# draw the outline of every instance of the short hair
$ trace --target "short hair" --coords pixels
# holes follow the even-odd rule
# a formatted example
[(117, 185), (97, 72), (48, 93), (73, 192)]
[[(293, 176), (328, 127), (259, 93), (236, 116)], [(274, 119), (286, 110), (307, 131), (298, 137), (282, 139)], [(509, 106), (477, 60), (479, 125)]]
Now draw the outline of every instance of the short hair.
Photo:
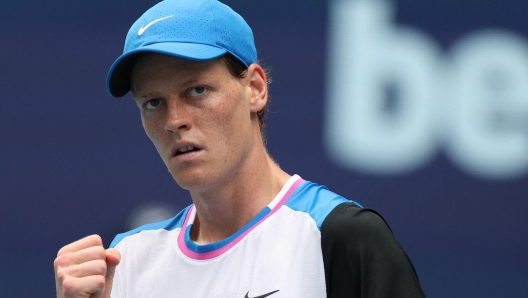
[[(221, 57), (221, 61), (226, 65), (231, 75), (236, 78), (242, 78), (246, 77), (248, 67), (238, 59), (231, 54), (227, 53)], [(266, 144), (265, 126), (265, 119), (268, 112), (268, 108), (270, 100), (268, 92), (268, 100), (265, 106), (259, 111), (257, 113), (261, 135), (263, 140), (264, 144)], [(268, 69), (264, 69), (266, 75), (267, 79), (268, 86), (271, 82), (269, 71)]]

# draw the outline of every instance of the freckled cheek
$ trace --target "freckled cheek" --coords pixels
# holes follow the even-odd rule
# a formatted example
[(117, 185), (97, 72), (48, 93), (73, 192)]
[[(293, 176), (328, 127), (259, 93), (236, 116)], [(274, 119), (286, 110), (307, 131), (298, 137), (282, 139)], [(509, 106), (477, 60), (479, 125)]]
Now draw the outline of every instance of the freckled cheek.
[(149, 119), (143, 115), (142, 116), (142, 124), (145, 132), (149, 138), (153, 141), (154, 141), (153, 136), (154, 138), (154, 131), (152, 127), (151, 121), (147, 120)]
[[(222, 114), (217, 117), (216, 125), (222, 146), (229, 152), (227, 157), (231, 157), (239, 155), (234, 151), (241, 150), (245, 147), (244, 143), (247, 138), (247, 119), (245, 119), (244, 111), (233, 107), (228, 107)], [(223, 162), (228, 162), (226, 158)]]
[(233, 137), (234, 130), (237, 126), (237, 116), (232, 107), (227, 104), (223, 104), (208, 118), (204, 119), (207, 123), (207, 127), (213, 128), (218, 136), (223, 136), (224, 142), (228, 142), (227, 138)]
[(163, 134), (164, 133), (160, 132), (160, 128), (155, 125), (155, 123), (153, 123), (144, 117), (142, 117), (143, 126), (146, 133), (149, 138), (156, 148), (158, 152), (163, 159), (164, 155), (164, 149), (165, 149), (163, 145)]

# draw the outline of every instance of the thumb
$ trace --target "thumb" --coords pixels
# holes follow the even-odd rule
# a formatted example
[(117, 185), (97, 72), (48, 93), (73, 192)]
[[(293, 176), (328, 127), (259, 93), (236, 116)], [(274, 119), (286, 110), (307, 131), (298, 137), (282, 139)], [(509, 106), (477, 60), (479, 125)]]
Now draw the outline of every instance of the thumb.
[(100, 297), (110, 297), (111, 292), (112, 290), (113, 282), (116, 266), (120, 263), (121, 257), (120, 253), (118, 250), (114, 249), (107, 249), (106, 252), (106, 256), (107, 270), (105, 278), (105, 287), (104, 294)]
[(107, 265), (110, 269), (111, 266), (113, 269), (120, 263), (121, 257), (120, 253), (117, 249), (111, 248), (107, 249), (106, 250), (106, 261)]

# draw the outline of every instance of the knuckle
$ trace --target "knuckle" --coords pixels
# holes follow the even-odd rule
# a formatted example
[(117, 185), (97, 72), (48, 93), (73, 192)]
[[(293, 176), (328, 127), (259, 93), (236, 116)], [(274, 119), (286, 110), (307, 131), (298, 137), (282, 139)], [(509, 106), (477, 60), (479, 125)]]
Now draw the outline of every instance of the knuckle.
[(55, 259), (54, 264), (55, 268), (58, 268), (70, 265), (71, 261), (71, 254), (64, 254), (60, 256), (59, 256)]
[(105, 250), (103, 246), (95, 246), (91, 249), (93, 249), (98, 259), (104, 259), (106, 258), (106, 254)]
[(54, 261), (54, 268), (57, 274), (64, 274), (66, 268), (67, 268), (72, 265), (71, 258), (68, 253), (67, 255), (63, 255), (59, 257), (57, 257)]
[(93, 277), (93, 281), (94, 285), (96, 288), (100, 289), (104, 288), (105, 284), (105, 276), (101, 275), (97, 275)]
[(62, 265), (61, 259), (58, 257), (54, 260), (53, 264), (54, 262), (54, 266), (56, 272)]
[(63, 270), (60, 269), (56, 271), (56, 276), (57, 280), (63, 283), (64, 283), (64, 282), (67, 278), (68, 274), (67, 276), (67, 273)]
[(71, 279), (67, 279), (62, 282), (62, 290), (64, 294), (69, 295), (76, 293), (78, 290), (78, 285), (76, 281), (76, 280), (69, 278)]
[(60, 249), (59, 250), (57, 254), (57, 257), (59, 257), (63, 255), (67, 252), (67, 248), (68, 246), (69, 245), (65, 246)]
[(95, 246), (101, 246), (103, 245), (102, 238), (98, 235), (94, 234), (96, 235), (91, 235), (83, 239), (84, 240), (89, 241)]
[(95, 273), (103, 276), (105, 275), (107, 270), (107, 266), (106, 262), (102, 260), (97, 260), (95, 266)]

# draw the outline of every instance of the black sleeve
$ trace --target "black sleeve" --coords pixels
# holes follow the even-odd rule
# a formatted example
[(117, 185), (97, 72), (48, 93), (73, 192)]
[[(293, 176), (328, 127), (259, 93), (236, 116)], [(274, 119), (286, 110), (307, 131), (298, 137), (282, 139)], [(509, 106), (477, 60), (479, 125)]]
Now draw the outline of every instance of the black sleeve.
[(376, 211), (366, 208), (361, 208), (353, 204), (344, 203), (337, 206), (327, 217), (321, 225), (321, 240), (327, 292), (327, 297), (340, 298), (404, 298), (425, 297), (420, 285), (413, 265), (405, 252), (396, 239), (385, 220)]

